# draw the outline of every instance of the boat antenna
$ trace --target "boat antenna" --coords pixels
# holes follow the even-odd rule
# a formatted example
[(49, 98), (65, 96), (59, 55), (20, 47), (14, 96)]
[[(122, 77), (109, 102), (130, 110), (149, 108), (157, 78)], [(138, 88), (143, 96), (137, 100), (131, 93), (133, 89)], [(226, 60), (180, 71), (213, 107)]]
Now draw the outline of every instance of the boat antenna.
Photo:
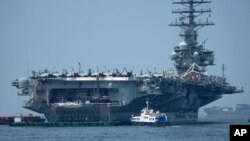
[(222, 64), (222, 78), (225, 78), (225, 70), (226, 68), (224, 64)]
[(149, 101), (148, 97), (146, 103), (147, 107), (146, 107), (148, 111), (149, 107)]

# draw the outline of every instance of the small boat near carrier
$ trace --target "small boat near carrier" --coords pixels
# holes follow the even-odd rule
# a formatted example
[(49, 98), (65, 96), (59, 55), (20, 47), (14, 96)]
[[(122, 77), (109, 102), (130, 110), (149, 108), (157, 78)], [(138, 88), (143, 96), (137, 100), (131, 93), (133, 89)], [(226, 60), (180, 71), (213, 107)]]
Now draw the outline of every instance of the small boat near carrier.
[(156, 111), (156, 113), (152, 108), (151, 110), (149, 106), (149, 102), (147, 99), (146, 104), (147, 106), (141, 110), (140, 116), (133, 116), (132, 114), (131, 122), (135, 125), (157, 125), (155, 126), (167, 125), (168, 121), (168, 119), (165, 113), (160, 113), (160, 111)]

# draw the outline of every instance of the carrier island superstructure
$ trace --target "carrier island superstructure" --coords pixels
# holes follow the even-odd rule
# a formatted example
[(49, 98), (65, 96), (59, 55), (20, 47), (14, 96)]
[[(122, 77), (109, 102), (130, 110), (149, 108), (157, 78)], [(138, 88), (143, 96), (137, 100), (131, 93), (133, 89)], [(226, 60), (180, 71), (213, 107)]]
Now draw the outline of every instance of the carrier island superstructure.
[(181, 123), (196, 122), (199, 108), (222, 97), (223, 94), (243, 93), (243, 89), (238, 88), (227, 83), (224, 76), (218, 76), (208, 75), (206, 71), (206, 67), (214, 64), (214, 52), (206, 49), (203, 43), (199, 43), (197, 39), (197, 31), (204, 26), (213, 25), (209, 18), (203, 21), (197, 19), (201, 14), (206, 14), (210, 17), (211, 8), (203, 9), (202, 5), (211, 3), (211, 0), (173, 0), (172, 3), (181, 7), (172, 11), (172, 13), (177, 13), (181, 16), (169, 25), (172, 26), (177, 26), (181, 28), (180, 36), (183, 40), (179, 45), (174, 47), (174, 51), (171, 55), (171, 58), (174, 62), (177, 72), (169, 71), (165, 70), (160, 73), (152, 72), (135, 74), (131, 71), (120, 71), (116, 69), (112, 71), (95, 71), (89, 70), (85, 73), (75, 72), (70, 74), (65, 71), (61, 73), (53, 72), (46, 70), (38, 72), (33, 71), (33, 76), (26, 78), (20, 78), (13, 81), (11, 84), (19, 89), (18, 95), (30, 96), (30, 99), (25, 103), (24, 107), (33, 111), (44, 114), (47, 120), (53, 122), (80, 122), (103, 121), (111, 121), (128, 122), (132, 115), (139, 114), (141, 109), (145, 106), (145, 101), (149, 100), (151, 108), (166, 113), (170, 123)]

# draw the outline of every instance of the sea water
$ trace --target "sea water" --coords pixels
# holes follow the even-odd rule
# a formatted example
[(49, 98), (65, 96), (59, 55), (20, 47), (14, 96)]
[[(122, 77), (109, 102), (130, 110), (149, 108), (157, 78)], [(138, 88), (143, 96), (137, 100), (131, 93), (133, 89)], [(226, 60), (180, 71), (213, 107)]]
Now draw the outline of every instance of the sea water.
[(95, 127), (11, 127), (7, 125), (0, 125), (0, 141), (116, 141), (120, 140), (127, 141), (229, 141), (229, 123), (214, 123), (212, 124), (204, 124), (184, 125), (168, 126), (162, 127), (140, 126), (117, 126)]

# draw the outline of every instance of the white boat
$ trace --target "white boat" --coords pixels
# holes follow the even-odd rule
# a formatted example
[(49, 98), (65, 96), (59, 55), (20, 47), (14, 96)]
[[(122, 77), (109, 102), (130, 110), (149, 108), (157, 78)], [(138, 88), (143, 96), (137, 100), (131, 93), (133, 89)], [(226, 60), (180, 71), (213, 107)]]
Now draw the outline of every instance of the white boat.
[(147, 107), (141, 110), (140, 116), (133, 116), (132, 114), (131, 122), (135, 125), (166, 125), (168, 123), (168, 119), (165, 113), (161, 113), (158, 111), (154, 112), (154, 110), (149, 108), (149, 101), (146, 101)]

